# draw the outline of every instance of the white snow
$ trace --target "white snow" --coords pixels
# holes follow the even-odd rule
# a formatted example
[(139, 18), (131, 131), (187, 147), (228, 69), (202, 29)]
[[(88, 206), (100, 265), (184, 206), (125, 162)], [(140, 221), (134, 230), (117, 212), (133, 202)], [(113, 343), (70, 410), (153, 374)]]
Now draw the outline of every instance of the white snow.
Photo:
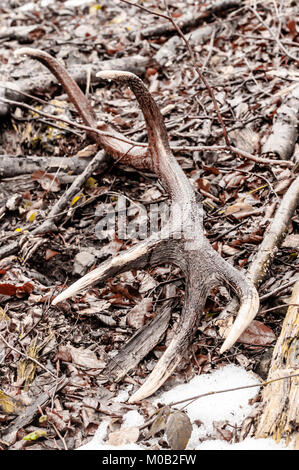
[[(189, 383), (176, 386), (172, 390), (165, 392), (161, 391), (155, 398), (153, 403), (168, 404), (201, 394), (251, 385), (258, 385), (254, 387), (214, 394), (200, 398), (186, 406), (186, 402), (175, 406), (176, 409), (184, 408), (193, 424), (193, 430), (186, 450), (286, 450), (284, 443), (277, 444), (273, 439), (260, 439), (248, 438), (239, 443), (231, 444), (224, 440), (217, 440), (213, 423), (227, 421), (231, 427), (240, 427), (245, 419), (254, 409), (256, 404), (250, 404), (250, 400), (256, 396), (260, 388), (257, 376), (236, 365), (227, 365), (211, 373), (195, 376)], [(137, 450), (148, 449), (139, 444), (131, 444), (117, 447), (106, 444), (108, 421), (103, 421), (99, 427), (91, 441), (87, 444), (78, 448), (78, 450), (92, 449), (97, 450)], [(139, 426), (144, 423), (144, 419), (137, 409), (128, 411), (125, 415), (121, 428), (132, 426)], [(122, 398), (126, 401), (128, 397), (128, 390), (120, 393), (114, 400), (120, 402)], [(203, 424), (198, 425), (199, 421)]]

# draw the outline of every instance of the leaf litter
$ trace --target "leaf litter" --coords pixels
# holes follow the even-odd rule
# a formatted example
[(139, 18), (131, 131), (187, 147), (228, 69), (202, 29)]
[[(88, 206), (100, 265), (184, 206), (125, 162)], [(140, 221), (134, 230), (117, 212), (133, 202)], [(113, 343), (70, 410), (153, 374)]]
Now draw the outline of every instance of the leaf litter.
[[(43, 244), (26, 243), (18, 257), (9, 254), (0, 261), (0, 297), (1, 303), (0, 332), (13, 350), (1, 341), (0, 360), (2, 404), (1, 427), (9, 426), (14, 416), (31, 406), (43, 387), (53, 380), (51, 373), (68, 374), (68, 384), (57, 392), (52, 408), (45, 406), (43, 412), (64, 435), (68, 449), (79, 448), (89, 439), (91, 445), (107, 448), (107, 427), (113, 420), (121, 449), (125, 445), (125, 428), (132, 428), (130, 440), (132, 448), (167, 448), (178, 445), (173, 427), (165, 434), (167, 420), (164, 416), (149, 435), (137, 430), (166, 399), (162, 393), (158, 402), (150, 400), (135, 408), (136, 415), (130, 415), (126, 403), (133, 386), (147, 374), (159, 353), (171, 336), (171, 328), (178, 318), (180, 308), (174, 306), (170, 328), (165, 338), (125, 381), (115, 384), (100, 372), (126, 341), (153, 316), (166, 297), (166, 285), (174, 284), (174, 296), (180, 305), (184, 295), (184, 283), (177, 268), (167, 266), (125, 274), (64, 303), (57, 309), (49, 310), (48, 305), (54, 290), (77, 279), (80, 270), (92, 269), (93, 264), (130, 246), (136, 240), (97, 240), (93, 225), (98, 207), (116, 204), (106, 188), (144, 205), (163, 199), (164, 191), (150, 176), (133, 172), (126, 168), (113, 167), (107, 174), (94, 174), (94, 183), (81, 189), (73, 211), (65, 211), (59, 223), (59, 232), (43, 235)], [(258, 152), (271, 132), (272, 122), (282, 98), (298, 80), (295, 65), (278, 52), (267, 31), (248, 11), (241, 13), (237, 11), (230, 14), (225, 25), (215, 17), (214, 22), (223, 29), (216, 36), (207, 67), (232, 143), (237, 147), (252, 153)], [(238, 267), (247, 268), (279, 201), (293, 179), (292, 171), (278, 167), (261, 166), (223, 151), (203, 151), (199, 149), (193, 152), (184, 149), (176, 157), (197, 187), (205, 209), (205, 231), (211, 242), (223, 233), (213, 246)], [(154, 26), (157, 20), (147, 13), (128, 5), (103, 0), (98, 10), (84, 1), (62, 3), (53, 1), (46, 7), (40, 1), (26, 5), (23, 1), (13, 8), (4, 0), (3, 25), (9, 27), (13, 19), (24, 25), (38, 17), (42, 30), (28, 33), (29, 46), (45, 49), (50, 44), (52, 52), (69, 66), (125, 57), (135, 54), (151, 57), (168, 41), (166, 37), (141, 40), (141, 25)], [(165, 385), (176, 395), (172, 401), (204, 391), (207, 383), (211, 390), (217, 383), (207, 381), (219, 373), (220, 388), (225, 388), (227, 376), (242, 385), (252, 380), (242, 368), (232, 369), (231, 360), (237, 364), (246, 356), (247, 372), (254, 371), (263, 352), (269, 350), (279, 333), (282, 315), (278, 310), (259, 316), (241, 337), (232, 358), (219, 357), (217, 350), (220, 330), (215, 318), (224, 307), (224, 298), (219, 292), (213, 304), (209, 299), (201, 327), (194, 341), (191, 359), (182, 364)], [(222, 134), (210, 99), (199, 81), (181, 44), (176, 55), (161, 68), (155, 63), (142, 73), (164, 114), (171, 144), (183, 148), (218, 144)], [(30, 179), (16, 178), (1, 182), (0, 240), (2, 245), (39, 223), (67, 187), (62, 168), (54, 173), (45, 168), (31, 171)], [(18, 108), (12, 117), (11, 125), (5, 124), (0, 153), (15, 155), (39, 155), (90, 158), (95, 150), (83, 135), (71, 133), (67, 127), (55, 128), (36, 115)], [(186, 415), (178, 414), (178, 429), (188, 415), (193, 431), (185, 448), (223, 447), (238, 441), (238, 432), (244, 419), (252, 410), (248, 404), (249, 396), (242, 391), (242, 412), (228, 406), (221, 395), (221, 403), (208, 407), (200, 400), (186, 408)], [(129, 91), (108, 87), (89, 92), (97, 113), (138, 140), (145, 143), (144, 123)], [(284, 243), (276, 255), (267, 278), (259, 290), (261, 294), (273, 291), (297, 276), (298, 215), (294, 215)], [(1, 47), (3, 76), (10, 78), (29, 77), (33, 70), (38, 74), (45, 70), (32, 62), (17, 64), (11, 52), (19, 47), (19, 41), (12, 34)], [(47, 433), (32, 430), (32, 440), (14, 439), (7, 444), (9, 448), (53, 449), (53, 437), (58, 447), (63, 448), (63, 443), (49, 423)], [(46, 369), (32, 363), (21, 382), (15, 371), (22, 366), (23, 357), (18, 353), (50, 336), (52, 341), (35, 356)], [(58, 87), (53, 84), (47, 93), (39, 93), (39, 97), (53, 99), (51, 109), (70, 118), (75, 116)], [(295, 11), (291, 3), (284, 5), (281, 33), (287, 41), (299, 41), (294, 21)], [(287, 291), (271, 298), (262, 302), (262, 310), (285, 304)], [(195, 46), (199, 63), (204, 63), (210, 51), (210, 36), (199, 47)], [(175, 17), (179, 17), (186, 7), (186, 2), (167, 2)], [(95, 253), (95, 258), (83, 261), (78, 269), (74, 269), (74, 258), (81, 253)], [(25, 426), (25, 437), (37, 422), (41, 410), (36, 410), (30, 424)], [(196, 2), (188, 1), (188, 9), (198, 10)], [(53, 12), (51, 5), (55, 4), (55, 27), (51, 25)], [(153, 1), (147, 1), (145, 6), (156, 7)], [(123, 399), (118, 402), (113, 399), (123, 393)], [(130, 218), (137, 215), (132, 206)], [(257, 448), (261, 443), (247, 442)], [(57, 27), (61, 33), (57, 40)]]

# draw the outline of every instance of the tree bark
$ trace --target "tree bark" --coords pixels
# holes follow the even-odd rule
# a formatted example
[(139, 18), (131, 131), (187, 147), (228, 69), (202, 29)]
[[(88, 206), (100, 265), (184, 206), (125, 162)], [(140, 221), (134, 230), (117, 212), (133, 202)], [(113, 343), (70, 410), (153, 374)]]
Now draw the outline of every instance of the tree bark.
[[(286, 439), (286, 444), (290, 443), (295, 449), (299, 450), (299, 376), (276, 381), (269, 384), (264, 388), (262, 395), (264, 405), (262, 414), (257, 419), (257, 428), (254, 437), (261, 438), (273, 437), (278, 442), (282, 439)], [(298, 373), (299, 341), (299, 306), (290, 305), (287, 312), (279, 338), (274, 349), (272, 360), (267, 380), (271, 380), (282, 377)], [(292, 295), (290, 300), (290, 304), (299, 304), (299, 281), (297, 281), (294, 287)]]

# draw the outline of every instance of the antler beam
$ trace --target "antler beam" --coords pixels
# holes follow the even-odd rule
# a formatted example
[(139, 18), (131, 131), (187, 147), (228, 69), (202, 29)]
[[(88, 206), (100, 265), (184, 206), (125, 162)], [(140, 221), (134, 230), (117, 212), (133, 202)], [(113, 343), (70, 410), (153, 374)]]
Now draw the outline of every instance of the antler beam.
[[(170, 219), (162, 226), (161, 231), (111, 259), (106, 261), (57, 296), (52, 303), (54, 305), (88, 287), (117, 274), (128, 270), (166, 262), (179, 266), (186, 276), (186, 289), (181, 318), (168, 347), (143, 385), (130, 399), (131, 403), (141, 400), (154, 393), (172, 373), (188, 350), (189, 345), (198, 327), (207, 296), (212, 287), (225, 283), (233, 288), (240, 300), (240, 308), (236, 319), (220, 351), (222, 353), (231, 347), (256, 315), (259, 307), (258, 293), (253, 285), (247, 280), (243, 274), (228, 263), (211, 247), (203, 232), (203, 210), (199, 203), (194, 189), (170, 150), (166, 128), (161, 114), (154, 100), (142, 81), (132, 73), (120, 71), (105, 71), (97, 74), (100, 79), (124, 83), (132, 89), (143, 113), (148, 133), (148, 149), (136, 147), (133, 141), (129, 143), (117, 140), (118, 136), (125, 139), (111, 127), (102, 123), (100, 128), (106, 135), (90, 132), (91, 137), (108, 153), (114, 158), (139, 169), (149, 169), (155, 172), (170, 196)], [(17, 54), (26, 54), (37, 59), (49, 68), (59, 81), (77, 109), (85, 124), (94, 129), (99, 129), (94, 111), (77, 85), (58, 61), (43, 51), (22, 47)]]

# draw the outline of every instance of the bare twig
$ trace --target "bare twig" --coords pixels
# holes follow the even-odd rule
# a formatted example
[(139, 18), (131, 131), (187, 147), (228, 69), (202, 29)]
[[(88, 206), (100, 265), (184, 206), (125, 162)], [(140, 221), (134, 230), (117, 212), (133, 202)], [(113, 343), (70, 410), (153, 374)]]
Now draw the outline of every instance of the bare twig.
[(219, 121), (222, 127), (225, 141), (227, 146), (230, 147), (230, 143), (224, 122), (221, 115), (214, 93), (206, 78), (205, 78), (197, 64), (196, 59), (194, 52), (184, 34), (181, 29), (171, 16), (168, 11), (167, 5), (165, 1), (164, 2), (165, 7), (168, 13), (167, 15), (162, 14), (158, 13), (138, 4), (131, 2), (127, 0), (120, 0), (123, 2), (129, 4), (146, 11), (151, 14), (155, 16), (161, 17), (170, 21), (173, 26), (186, 45), (188, 51), (194, 68), (196, 71), (199, 77), (206, 87), (211, 98)]
[(262, 382), (258, 384), (254, 384), (237, 387), (233, 388), (207, 392), (206, 393), (187, 398), (175, 402), (171, 402), (168, 406), (174, 406), (179, 404), (184, 403), (187, 401), (190, 402), (185, 406), (188, 406), (192, 402), (196, 400), (207, 396), (234, 391), (251, 388), (258, 387), (264, 387), (269, 384), (276, 381), (288, 379), (294, 377), (299, 376), (299, 372), (298, 374), (287, 375), (285, 376)]
[(298, 63), (299, 63), (299, 58), (296, 57), (289, 53), (277, 36), (273, 33), (271, 29), (262, 18), (258, 12), (253, 8), (249, 6), (247, 6), (247, 7), (256, 17), (263, 25), (268, 31), (272, 38), (277, 44), (280, 49), (291, 59)]

